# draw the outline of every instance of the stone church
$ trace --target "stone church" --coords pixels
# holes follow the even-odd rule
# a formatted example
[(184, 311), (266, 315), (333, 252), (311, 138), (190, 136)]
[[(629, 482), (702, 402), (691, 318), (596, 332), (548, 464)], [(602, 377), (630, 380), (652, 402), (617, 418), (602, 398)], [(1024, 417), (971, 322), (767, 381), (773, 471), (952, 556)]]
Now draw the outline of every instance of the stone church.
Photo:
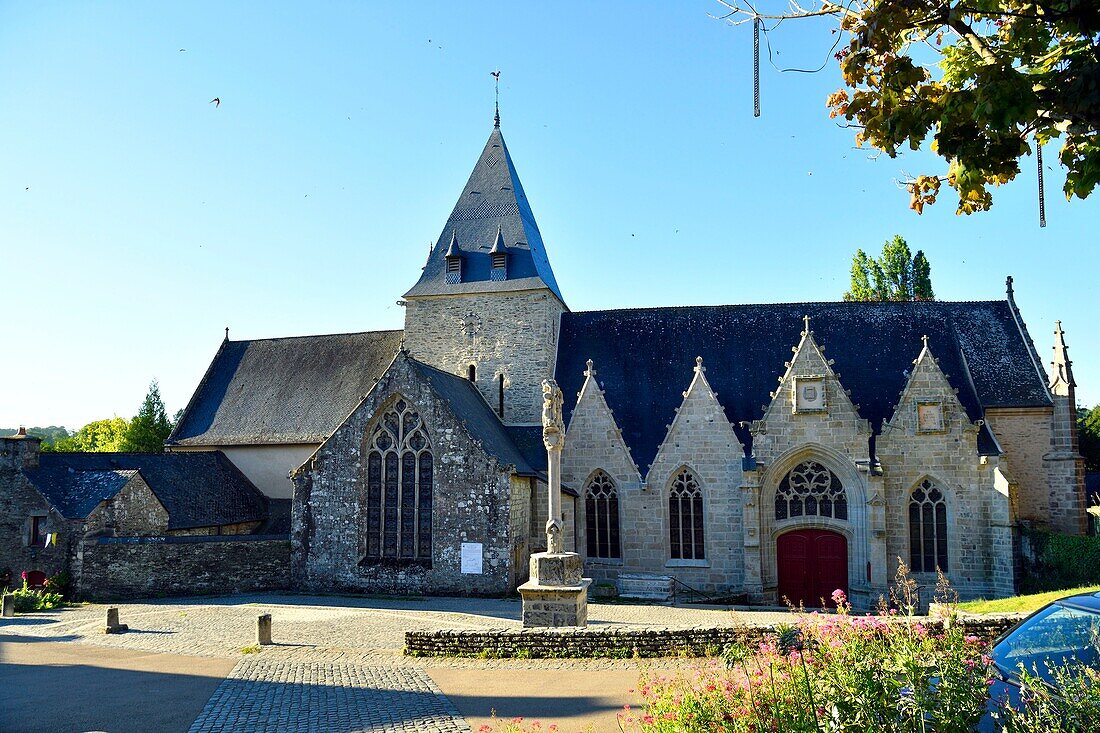
[(864, 607), (886, 592), (900, 557), (930, 591), (939, 567), (964, 597), (1010, 595), (1014, 589), (1015, 531), (1024, 521), (1078, 534), (1085, 526), (1083, 467), (1076, 445), (1074, 383), (1062, 331), (1055, 331), (1053, 369), (1046, 373), (1013, 298), (1011, 277), (1005, 300), (976, 302), (791, 303), (574, 312), (568, 308), (499, 125), (499, 118), (416, 283), (404, 294), (405, 330), (222, 342), (167, 446), (173, 452), (221, 450), (271, 501), (292, 502), (292, 572), (294, 584), (310, 591), (507, 594), (526, 579), (529, 555), (544, 548), (547, 478), (540, 423), (542, 381), (554, 378), (564, 391), (567, 431), (562, 461), (566, 545), (585, 556), (587, 575), (626, 594), (658, 597), (687, 590), (772, 604), (783, 597), (815, 607), (839, 587)]

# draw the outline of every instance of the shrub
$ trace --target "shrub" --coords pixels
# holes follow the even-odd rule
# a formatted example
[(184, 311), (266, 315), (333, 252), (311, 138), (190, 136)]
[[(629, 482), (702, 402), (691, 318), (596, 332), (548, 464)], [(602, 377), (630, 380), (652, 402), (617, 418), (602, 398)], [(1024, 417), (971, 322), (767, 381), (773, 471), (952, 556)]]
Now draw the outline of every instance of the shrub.
[(1081, 536), (1064, 534), (1037, 529), (1025, 529), (1024, 538), (1031, 547), (1031, 558), (1026, 558), (1021, 587), (1023, 593), (1068, 589), (1087, 585), (1100, 584), (1100, 536)]
[(19, 613), (26, 613), (54, 609), (63, 606), (65, 602), (63, 597), (60, 593), (43, 590), (29, 589), (25, 576), (22, 587), (11, 592), (14, 597), (14, 603), (15, 611)]

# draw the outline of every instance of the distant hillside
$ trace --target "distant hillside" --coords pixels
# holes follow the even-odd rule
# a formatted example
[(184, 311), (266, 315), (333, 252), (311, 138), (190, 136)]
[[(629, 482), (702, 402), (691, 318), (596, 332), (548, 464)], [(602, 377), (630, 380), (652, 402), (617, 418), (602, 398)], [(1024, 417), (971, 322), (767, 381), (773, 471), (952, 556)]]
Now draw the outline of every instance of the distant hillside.
[[(52, 444), (61, 439), (71, 437), (70, 433), (64, 426), (50, 426), (48, 427), (28, 427), (27, 430), (28, 435), (42, 439), (44, 443)], [(18, 433), (18, 428), (0, 428), (0, 437), (7, 437)]]

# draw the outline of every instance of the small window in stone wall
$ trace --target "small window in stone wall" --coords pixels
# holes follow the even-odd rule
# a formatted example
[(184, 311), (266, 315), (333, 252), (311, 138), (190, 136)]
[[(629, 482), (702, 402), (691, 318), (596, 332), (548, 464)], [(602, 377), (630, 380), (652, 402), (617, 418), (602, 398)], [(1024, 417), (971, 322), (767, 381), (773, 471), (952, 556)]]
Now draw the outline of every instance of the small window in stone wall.
[(421, 417), (403, 398), (383, 415), (368, 441), (364, 539), (365, 560), (401, 559), (430, 562), (432, 546), (433, 457)]
[(704, 544), (703, 499), (700, 485), (696, 476), (688, 468), (682, 468), (673, 479), (669, 494), (670, 555), (672, 559), (701, 560), (705, 559)]
[(911, 569), (915, 572), (936, 572), (937, 568), (944, 572), (948, 572), (948, 537), (946, 503), (943, 492), (930, 481), (926, 479), (913, 492), (909, 505), (909, 512), (911, 559)]
[(588, 558), (611, 559), (621, 558), (621, 551), (618, 498), (615, 483), (604, 471), (598, 470), (587, 483), (585, 494), (585, 517), (587, 554)]
[(46, 530), (46, 521), (48, 519), (44, 516), (31, 516), (29, 519), (29, 527), (28, 544), (33, 547), (45, 547), (47, 535)]
[(805, 461), (794, 468), (783, 478), (777, 490), (775, 501), (775, 518), (780, 521), (805, 516), (819, 516), (847, 520), (847, 504), (845, 490), (839, 478), (823, 465), (815, 461)]

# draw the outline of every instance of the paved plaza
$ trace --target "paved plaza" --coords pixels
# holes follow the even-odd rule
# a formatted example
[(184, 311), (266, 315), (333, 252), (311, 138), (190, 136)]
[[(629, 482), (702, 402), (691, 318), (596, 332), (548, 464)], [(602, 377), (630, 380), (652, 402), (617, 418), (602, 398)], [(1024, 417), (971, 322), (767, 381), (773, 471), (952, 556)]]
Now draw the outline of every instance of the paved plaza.
[[(685, 664), (677, 661), (420, 659), (401, 655), (405, 630), (519, 628), (520, 603), (512, 599), (319, 597), (271, 594), (214, 598), (157, 600), (119, 604), (121, 620), (131, 628), (127, 634), (107, 635), (102, 632), (105, 606), (94, 604), (0, 620), (0, 675), (36, 685), (43, 679), (70, 679), (74, 712), (64, 718), (65, 695), (53, 703), (59, 720), (73, 720), (72, 727), (52, 727), (48, 717), (5, 719), (4, 730), (140, 730), (140, 716), (166, 710), (125, 712), (124, 697), (148, 679), (165, 686), (167, 695), (182, 685), (187, 691), (173, 717), (148, 725), (181, 732), (293, 730), (342, 733), (355, 731), (449, 733), (474, 729), (488, 721), (492, 710), (505, 717), (521, 715), (559, 722), (562, 730), (618, 731), (613, 717), (623, 704), (635, 702), (629, 692), (643, 666)], [(788, 617), (786, 613), (618, 604), (591, 604), (589, 625), (619, 628), (675, 628), (773, 622)], [(194, 681), (181, 670), (200, 667), (193, 661), (181, 669), (176, 660), (209, 659), (218, 685), (211, 691), (209, 677)], [(254, 648), (256, 617), (265, 613), (272, 614), (274, 646)], [(84, 723), (100, 706), (106, 711), (105, 724)], [(53, 665), (52, 677), (44, 677), (36, 662)], [(101, 659), (120, 660), (104, 670)]]

